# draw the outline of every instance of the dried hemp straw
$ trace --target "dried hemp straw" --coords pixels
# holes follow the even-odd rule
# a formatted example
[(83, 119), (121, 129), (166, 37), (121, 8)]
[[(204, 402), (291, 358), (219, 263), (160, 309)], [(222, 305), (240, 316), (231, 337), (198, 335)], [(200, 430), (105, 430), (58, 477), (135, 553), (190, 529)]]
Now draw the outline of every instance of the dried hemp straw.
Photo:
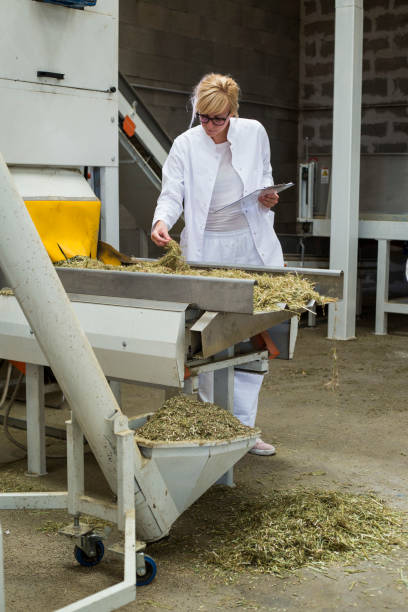
[(124, 266), (116, 266), (105, 264), (100, 261), (81, 256), (77, 256), (70, 259), (58, 262), (54, 265), (65, 267), (74, 267), (98, 269), (123, 270), (134, 272), (139, 272), (201, 276), (207, 276), (225, 278), (237, 278), (255, 280), (254, 295), (254, 312), (260, 312), (280, 310), (285, 303), (290, 310), (298, 310), (302, 308), (306, 308), (308, 303), (314, 300), (317, 304), (322, 305), (335, 301), (335, 299), (321, 295), (314, 289), (315, 285), (307, 279), (295, 274), (275, 275), (270, 275), (266, 273), (252, 273), (237, 269), (203, 269), (191, 267), (186, 261), (177, 242), (172, 240), (166, 247), (166, 254), (161, 258), (155, 261), (145, 261), (137, 260), (132, 264)]

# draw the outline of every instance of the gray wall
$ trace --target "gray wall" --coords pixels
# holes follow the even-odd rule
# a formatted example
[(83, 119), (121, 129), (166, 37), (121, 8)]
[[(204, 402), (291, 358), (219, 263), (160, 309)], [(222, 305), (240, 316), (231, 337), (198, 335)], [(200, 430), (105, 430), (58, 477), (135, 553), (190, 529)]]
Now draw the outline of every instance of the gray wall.
[[(150, 89), (137, 89), (156, 117), (172, 138), (188, 128), (190, 116), (188, 100), (192, 87), (206, 72), (213, 71), (231, 74), (240, 83), (242, 91), (241, 116), (258, 119), (264, 124), (270, 137), (272, 162), (275, 181), (297, 180), (297, 162), (304, 160), (304, 137), (310, 138), (309, 156), (331, 155), (335, 0), (210, 0), (200, 3), (189, 0), (120, 0), (120, 69), (134, 85)], [(364, 156), (377, 156), (378, 175), (389, 176), (390, 156), (386, 163), (383, 156), (408, 155), (408, 0), (365, 0), (362, 132), (361, 149)], [(277, 210), (276, 226), (279, 233), (288, 233), (296, 231), (296, 190), (290, 190), (282, 195), (282, 200)]]
[[(365, 154), (408, 154), (408, 0), (364, 0), (364, 13), (363, 99), (361, 151)], [(335, 0), (304, 0), (302, 4), (301, 22), (300, 103), (301, 111), (300, 118), (299, 155), (303, 156), (303, 139), (307, 136), (310, 140), (310, 156), (331, 152), (332, 126), (334, 33), (334, 22)]]
[[(120, 0), (120, 25), (119, 58), (120, 69), (132, 84), (178, 91), (176, 93), (139, 88), (139, 92), (163, 127), (173, 138), (189, 126), (188, 96), (192, 88), (205, 73), (212, 71), (231, 74), (239, 83), (242, 89), (241, 116), (258, 119), (267, 129), (271, 144), (271, 154), (275, 181), (294, 180), (296, 176), (298, 133), (299, 61), (299, 43), (300, 3), (295, 0), (209, 0), (201, 3), (188, 0)], [(295, 190), (282, 194), (282, 201), (277, 212), (276, 224), (278, 231), (286, 232), (295, 230)]]

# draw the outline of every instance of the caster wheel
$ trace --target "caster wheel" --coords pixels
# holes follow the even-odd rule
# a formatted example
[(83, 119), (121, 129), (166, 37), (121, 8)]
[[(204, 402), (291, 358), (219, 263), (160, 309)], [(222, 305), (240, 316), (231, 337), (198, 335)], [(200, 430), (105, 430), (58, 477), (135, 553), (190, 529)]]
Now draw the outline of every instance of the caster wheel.
[(80, 565), (87, 567), (91, 567), (97, 565), (102, 559), (104, 555), (104, 546), (102, 540), (95, 542), (96, 548), (96, 557), (90, 557), (79, 547), (75, 545), (74, 554), (75, 558)]
[(149, 556), (145, 555), (144, 557), (146, 570), (146, 574), (142, 576), (137, 575), (136, 586), (144, 586), (150, 584), (154, 579), (156, 575), (157, 571), (157, 567), (155, 561)]

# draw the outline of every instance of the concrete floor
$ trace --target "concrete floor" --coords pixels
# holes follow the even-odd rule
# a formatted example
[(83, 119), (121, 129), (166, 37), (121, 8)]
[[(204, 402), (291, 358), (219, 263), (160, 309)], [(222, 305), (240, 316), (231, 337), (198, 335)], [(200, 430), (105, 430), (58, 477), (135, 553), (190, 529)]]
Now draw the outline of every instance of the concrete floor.
[[(344, 343), (327, 340), (325, 324), (313, 329), (301, 328), (293, 362), (274, 360), (261, 392), (258, 421), (265, 439), (276, 444), (278, 451), (275, 457), (245, 456), (235, 467), (235, 481), (252, 495), (279, 489), (306, 487), (358, 492), (374, 492), (396, 508), (408, 510), (407, 430), (408, 422), (408, 347), (406, 335), (374, 336), (368, 326), (360, 325), (356, 340)], [(227, 610), (231, 609), (292, 611), (299, 610), (408, 610), (408, 553), (406, 549), (397, 550), (389, 556), (357, 562), (351, 567), (332, 565), (323, 573), (305, 568), (283, 579), (268, 575), (239, 574), (232, 581), (201, 565), (196, 543), (206, 549), (206, 534), (203, 528), (207, 508), (204, 497), (183, 514), (173, 527), (169, 538), (150, 547), (149, 552), (158, 564), (158, 576), (151, 585), (138, 589), (137, 603), (129, 604), (123, 610)], [(1, 511), (0, 518), (4, 531), (6, 595), (8, 610), (53, 610), (122, 580), (122, 565), (108, 554), (98, 567), (88, 569), (78, 566), (73, 557), (71, 543), (54, 532), (52, 526), (68, 519), (64, 511)], [(19, 489), (63, 490), (65, 486), (65, 460), (52, 458), (48, 462), (48, 476), (33, 480), (24, 476), (25, 460), (0, 437), (0, 480), (8, 475)], [(163, 391), (139, 386), (123, 385), (123, 409), (130, 416), (160, 407)], [(108, 489), (91, 455), (87, 455), (87, 486), (91, 493), (107, 493)], [(68, 410), (49, 410), (47, 420), (50, 424), (62, 426)], [(62, 454), (64, 442), (49, 440), (49, 454)], [(333, 366), (338, 366), (338, 387), (332, 390)], [(19, 405), (13, 413), (22, 415), (25, 406)], [(24, 432), (17, 432), (18, 439), (24, 439)]]

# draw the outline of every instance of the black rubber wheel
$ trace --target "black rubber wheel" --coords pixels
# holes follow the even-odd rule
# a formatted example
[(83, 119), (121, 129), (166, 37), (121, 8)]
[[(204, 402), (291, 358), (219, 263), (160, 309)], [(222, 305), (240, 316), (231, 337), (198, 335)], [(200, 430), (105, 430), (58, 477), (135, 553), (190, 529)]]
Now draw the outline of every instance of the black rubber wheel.
[(96, 557), (89, 557), (79, 546), (75, 546), (74, 550), (74, 554), (75, 558), (80, 565), (87, 567), (91, 567), (97, 565), (102, 559), (104, 555), (104, 547), (103, 542), (100, 540), (95, 543), (96, 549)]
[(157, 567), (155, 562), (152, 558), (147, 555), (144, 556), (146, 570), (146, 574), (142, 576), (136, 576), (136, 586), (144, 586), (150, 584), (154, 579), (156, 575), (157, 571)]

